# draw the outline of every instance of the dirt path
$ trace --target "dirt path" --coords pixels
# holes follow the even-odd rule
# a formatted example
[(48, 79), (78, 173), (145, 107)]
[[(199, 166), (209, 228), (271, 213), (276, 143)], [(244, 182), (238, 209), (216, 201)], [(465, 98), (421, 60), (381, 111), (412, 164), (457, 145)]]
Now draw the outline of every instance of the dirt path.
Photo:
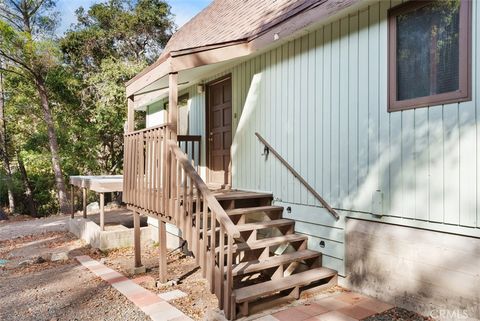
[(45, 218), (34, 219), (30, 220), (13, 222), (5, 221), (0, 221), (0, 241), (7, 240), (15, 238), (34, 234), (38, 234), (46, 232), (59, 231), (67, 231), (67, 220), (70, 216), (62, 215), (56, 215), (51, 217)]
[[(85, 254), (95, 257), (99, 257), (99, 253), (84, 244), (68, 232), (64, 232), (66, 217), (56, 217), (48, 219), (19, 222), (5, 223), (0, 224), (0, 259), (8, 260), (4, 266), (0, 265), (0, 320), (11, 321), (37, 320), (41, 321), (62, 320), (150, 320), (150, 318), (107, 283), (102, 281), (77, 263), (72, 257)], [(69, 254), (63, 260), (51, 262), (52, 254)]]

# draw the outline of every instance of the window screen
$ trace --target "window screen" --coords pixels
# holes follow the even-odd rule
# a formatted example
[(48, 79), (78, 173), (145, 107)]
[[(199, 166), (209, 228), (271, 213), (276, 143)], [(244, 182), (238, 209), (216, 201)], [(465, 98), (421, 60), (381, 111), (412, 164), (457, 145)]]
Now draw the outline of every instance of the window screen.
[(397, 99), (402, 100), (416, 98), (459, 90), (459, 1), (440, 1), (397, 16)]
[(389, 74), (389, 111), (470, 100), (471, 48), (471, 2), (467, 0), (439, 0), (433, 1), (421, 0), (410, 0), (389, 10)]

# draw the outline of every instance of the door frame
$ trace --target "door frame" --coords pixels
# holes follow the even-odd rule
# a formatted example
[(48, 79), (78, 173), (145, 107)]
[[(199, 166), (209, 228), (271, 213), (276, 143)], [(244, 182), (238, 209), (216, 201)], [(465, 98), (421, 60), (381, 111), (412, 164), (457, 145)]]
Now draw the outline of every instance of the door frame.
[[(224, 81), (230, 78), (231, 86), (231, 95), (232, 99), (231, 104), (232, 113), (231, 126), (231, 130), (232, 144), (233, 142), (233, 90), (232, 73), (227, 74), (206, 83), (205, 84), (205, 131), (206, 165), (206, 180), (207, 184), (211, 183), (210, 162), (210, 145), (209, 136), (210, 116), (209, 91), (210, 87), (214, 85)], [(230, 144), (230, 162), (228, 171), (227, 182), (222, 188), (231, 188), (232, 184), (232, 171), (231, 169), (232, 165), (231, 148)]]

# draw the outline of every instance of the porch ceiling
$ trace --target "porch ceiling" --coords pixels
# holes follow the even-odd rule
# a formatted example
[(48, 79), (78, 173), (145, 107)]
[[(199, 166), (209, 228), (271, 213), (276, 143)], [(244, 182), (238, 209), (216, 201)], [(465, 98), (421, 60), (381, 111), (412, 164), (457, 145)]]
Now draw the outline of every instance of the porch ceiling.
[[(188, 69), (182, 70), (178, 72), (178, 92), (197, 83), (201, 83), (204, 78), (226, 69), (230, 66), (239, 62), (242, 59), (238, 58), (213, 64), (205, 65)], [(134, 95), (134, 109), (138, 111), (144, 111), (148, 105), (152, 104), (168, 96), (168, 74), (167, 74), (153, 82)]]

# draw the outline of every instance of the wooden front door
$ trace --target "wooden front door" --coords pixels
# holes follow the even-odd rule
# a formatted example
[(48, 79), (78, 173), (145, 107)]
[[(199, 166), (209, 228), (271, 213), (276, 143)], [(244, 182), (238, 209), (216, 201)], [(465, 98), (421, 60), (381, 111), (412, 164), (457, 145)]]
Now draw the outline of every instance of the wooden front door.
[(206, 135), (207, 139), (208, 163), (209, 172), (208, 179), (209, 183), (226, 187), (230, 186), (230, 149), (232, 141), (232, 111), (231, 78), (227, 77), (213, 82), (207, 85), (207, 131)]

